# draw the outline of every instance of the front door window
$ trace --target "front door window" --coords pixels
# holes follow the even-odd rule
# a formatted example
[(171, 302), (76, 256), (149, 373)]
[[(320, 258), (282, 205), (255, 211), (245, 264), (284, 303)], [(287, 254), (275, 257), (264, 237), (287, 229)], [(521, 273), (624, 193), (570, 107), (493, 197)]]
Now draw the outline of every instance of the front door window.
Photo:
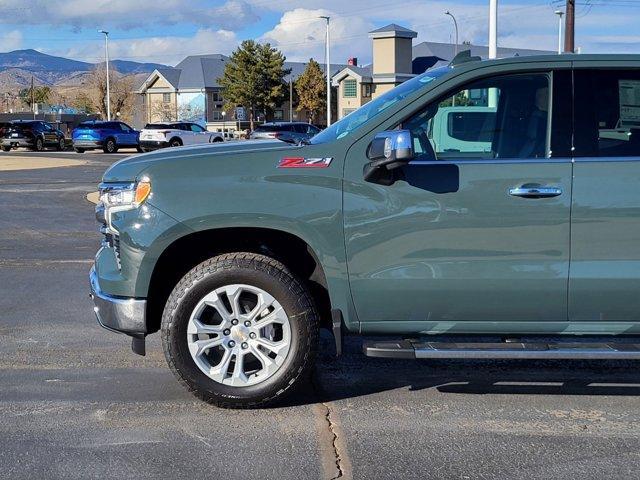
[(496, 77), (475, 82), (453, 92), (420, 112), (402, 124), (403, 128), (411, 130), (414, 138), (414, 146), (418, 160), (445, 160), (449, 158), (485, 159), (544, 158), (551, 156), (548, 136), (550, 114), (549, 76), (545, 74), (521, 74)]

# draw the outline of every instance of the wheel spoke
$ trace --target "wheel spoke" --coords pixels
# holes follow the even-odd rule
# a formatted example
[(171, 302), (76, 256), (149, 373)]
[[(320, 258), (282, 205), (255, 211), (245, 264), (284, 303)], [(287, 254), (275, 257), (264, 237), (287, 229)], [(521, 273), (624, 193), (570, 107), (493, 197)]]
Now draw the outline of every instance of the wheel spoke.
[(226, 377), (229, 367), (232, 356), (232, 351), (225, 347), (225, 350), (223, 356), (220, 361), (216, 366), (211, 368), (209, 375), (211, 378), (221, 383)]
[(220, 335), (224, 329), (224, 325), (210, 325), (204, 324), (199, 320), (194, 318), (190, 320), (187, 329), (187, 334), (213, 334)]
[(230, 384), (235, 385), (243, 385), (247, 383), (248, 379), (244, 371), (244, 354), (236, 353), (235, 358), (235, 363), (232, 375), (230, 380)]
[(265, 354), (258, 348), (255, 345), (250, 347), (251, 352), (258, 360), (262, 364), (263, 368), (266, 372), (276, 366), (275, 361)]
[(225, 323), (231, 321), (233, 312), (228, 312), (228, 311), (222, 300), (216, 292), (212, 292), (204, 297), (203, 301), (206, 305), (210, 306), (216, 310), (222, 318)]
[(260, 328), (264, 327), (273, 323), (283, 324), (288, 322), (288, 318), (282, 307), (278, 305), (274, 310), (264, 317), (256, 321), (256, 326)]
[(273, 342), (265, 338), (259, 337), (253, 341), (258, 345), (260, 345), (272, 352), (278, 356), (284, 351), (288, 348), (289, 344), (284, 340), (277, 342)]
[(190, 350), (194, 356), (201, 356), (207, 350), (211, 348), (216, 347), (222, 344), (224, 340), (223, 338), (215, 338), (213, 339), (197, 340), (189, 344)]

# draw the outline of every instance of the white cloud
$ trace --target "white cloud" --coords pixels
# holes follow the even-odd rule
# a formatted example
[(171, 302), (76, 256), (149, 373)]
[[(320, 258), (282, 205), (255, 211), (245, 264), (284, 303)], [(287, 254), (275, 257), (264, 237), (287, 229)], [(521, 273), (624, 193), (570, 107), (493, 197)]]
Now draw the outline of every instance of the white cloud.
[[(326, 22), (318, 16), (334, 16), (331, 22), (331, 48), (332, 62), (345, 64), (348, 57), (358, 55), (362, 52), (370, 50), (370, 41), (367, 36), (367, 32), (373, 29), (373, 24), (359, 17), (336, 17), (330, 10), (322, 9), (309, 9), (297, 8), (283, 14), (278, 24), (271, 30), (265, 33), (259, 40), (265, 42), (269, 42), (283, 51), (288, 60), (303, 61), (314, 58), (323, 63), (325, 52)], [(366, 55), (370, 57), (370, 52)]]
[(18, 49), (22, 48), (23, 44), (23, 36), (20, 30), (14, 30), (5, 34), (0, 37), (0, 51), (9, 51)]
[[(217, 53), (229, 54), (236, 47), (239, 41), (235, 33), (227, 30), (199, 29), (194, 36), (186, 37), (168, 36), (121, 40), (110, 40), (110, 57), (114, 59), (130, 60), (140, 62), (150, 62), (174, 65), (189, 55)], [(47, 52), (54, 54), (94, 63), (103, 61), (102, 51), (103, 45), (100, 41), (83, 43), (81, 47), (61, 52)]]

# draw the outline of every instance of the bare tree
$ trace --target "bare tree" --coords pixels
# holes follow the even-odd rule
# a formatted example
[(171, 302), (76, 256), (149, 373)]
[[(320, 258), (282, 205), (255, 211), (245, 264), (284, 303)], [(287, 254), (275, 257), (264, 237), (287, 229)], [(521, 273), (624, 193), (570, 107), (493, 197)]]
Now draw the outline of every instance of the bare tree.
[[(130, 117), (134, 100), (133, 83), (130, 77), (123, 76), (117, 72), (111, 70), (109, 74), (111, 112), (115, 113), (119, 112), (121, 118), (126, 119)], [(106, 83), (106, 69), (102, 66), (97, 66), (91, 73), (88, 83), (89, 88), (87, 94), (93, 104), (95, 109), (101, 113), (103, 117), (106, 117), (107, 108), (106, 101), (107, 94)]]

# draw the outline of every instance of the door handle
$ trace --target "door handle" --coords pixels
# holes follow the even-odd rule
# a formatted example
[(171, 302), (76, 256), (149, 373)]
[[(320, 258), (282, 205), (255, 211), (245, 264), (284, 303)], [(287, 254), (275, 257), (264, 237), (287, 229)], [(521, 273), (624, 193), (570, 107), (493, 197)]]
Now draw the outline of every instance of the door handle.
[(509, 189), (509, 195), (525, 198), (547, 198), (554, 197), (558, 196), (562, 194), (562, 189), (557, 187), (533, 186), (523, 185), (523, 186)]

